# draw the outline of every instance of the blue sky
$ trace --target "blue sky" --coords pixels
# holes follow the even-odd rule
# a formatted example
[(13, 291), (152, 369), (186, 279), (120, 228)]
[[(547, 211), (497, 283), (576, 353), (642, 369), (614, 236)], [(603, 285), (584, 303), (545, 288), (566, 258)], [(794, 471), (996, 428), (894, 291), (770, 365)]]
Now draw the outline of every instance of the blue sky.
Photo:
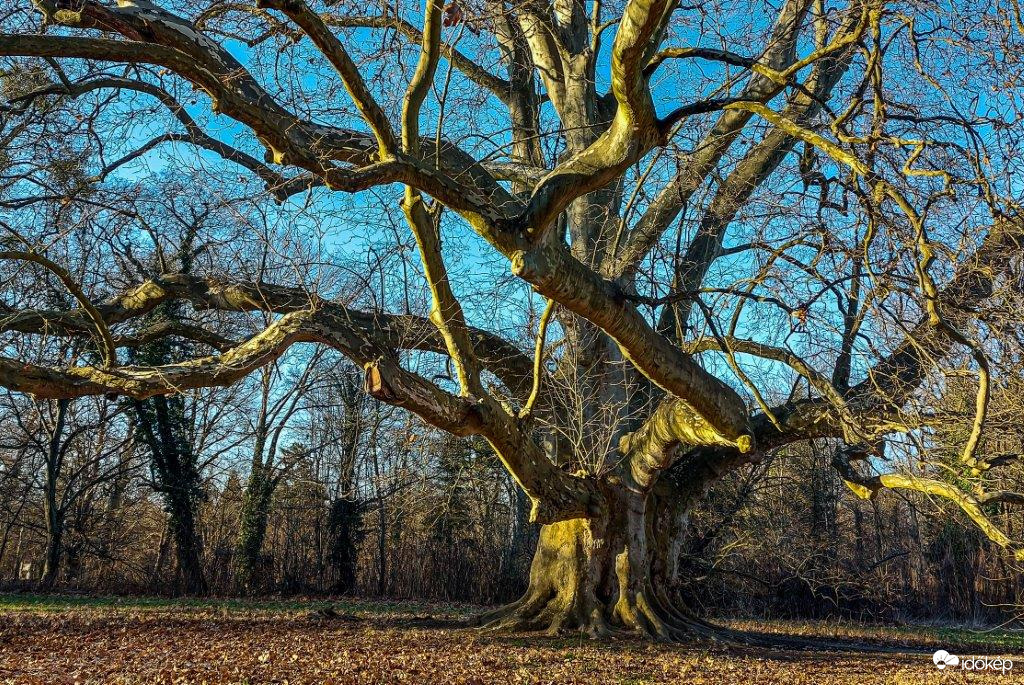
[[(403, 269), (418, 270), (418, 256), (408, 248), (413, 242), (393, 210), (402, 189), (396, 186), (351, 196), (315, 189), (312, 202), (299, 195), (278, 208), (267, 203), (265, 208), (276, 223), (306, 230), (323, 229), (328, 250), (356, 261), (372, 251), (393, 253), (382, 281), (393, 295), (403, 295)], [(506, 262), (456, 220), (446, 222), (444, 237), (453, 286), (473, 324), (512, 331), (524, 337), (529, 297), (536, 312), (543, 304), (523, 286), (509, 282)], [(793, 331), (793, 321), (768, 305), (748, 304), (738, 325), (737, 334), (791, 347), (798, 352), (811, 352), (827, 339), (834, 341), (837, 322), (832, 296), (817, 298), (809, 329)], [(741, 54), (755, 55), (768, 28), (765, 20), (749, 17), (745, 3), (732, 3), (728, 23), (746, 28), (746, 33), (733, 32), (727, 45), (696, 18), (681, 17), (675, 24), (671, 44), (730, 48)], [(246, 172), (230, 166), (212, 154), (183, 144), (163, 147), (117, 172), (116, 180), (136, 181), (154, 174), (174, 172), (179, 163), (199, 164), (225, 180)], [(662, 69), (653, 82), (655, 100), (662, 111), (705, 94), (705, 89), (691, 93), (694, 83), (710, 83), (724, 74), (726, 68), (704, 60), (676, 61)], [(312, 56), (307, 45), (275, 56), (281, 73), (293, 74), (293, 87), (313, 94), (337, 80), (318, 58), (312, 67), (308, 61)], [(187, 102), (188, 112), (219, 138), (261, 156), (248, 131), (226, 117), (210, 114), (206, 98), (201, 96)], [(500, 105), (492, 98), (477, 112), (447, 112), (448, 135), (457, 135), (476, 126), (485, 131), (489, 120), (500, 118)], [(756, 267), (749, 253), (720, 260), (709, 281), (728, 285), (730, 272), (750, 272)], [(166, 117), (155, 117), (149, 126), (132, 126), (122, 148), (126, 151), (166, 129)], [(361, 29), (351, 34), (350, 45), (355, 53), (380, 48), (381, 32)], [(796, 306), (813, 295), (815, 288), (795, 281), (777, 284)], [(742, 242), (756, 230), (765, 230), (765, 225), (740, 220), (731, 228), (727, 246)], [(613, 30), (606, 33), (598, 69), (598, 90), (606, 90), (608, 54), (614, 35)], [(253, 64), (254, 54), (245, 44), (230, 40), (223, 43), (244, 64)], [(773, 366), (746, 357), (741, 360), (756, 379), (778, 371)], [(982, 89), (973, 103), (965, 99), (957, 104), (984, 112), (992, 96)], [(435, 99), (430, 99), (425, 110), (424, 130), (432, 130), (438, 111)], [(674, 169), (669, 164), (647, 180), (653, 187), (663, 182)], [(781, 176), (777, 192), (791, 192), (797, 188), (797, 178)], [(490, 144), (507, 143), (508, 133), (499, 129), (488, 131)], [(342, 92), (336, 91), (338, 103), (316, 103), (351, 109)], [(468, 87), (456, 74), (451, 85), (452, 93)], [(412, 64), (415, 53), (411, 48), (403, 52), (406, 69)], [(344, 117), (330, 122), (361, 127), (358, 121)], [(391, 297), (390, 307), (403, 306), (404, 297)], [(254, 70), (256, 76), (269, 83), (270, 72)], [(663, 270), (657, 273), (664, 294), (667, 275)], [(833, 165), (825, 168), (834, 177), (844, 172)], [(791, 230), (787, 222), (777, 226), (781, 236)], [(412, 304), (422, 306), (424, 300), (421, 288)], [(729, 377), (720, 360), (705, 356)], [(383, 61), (377, 68), (393, 70), (394, 62)], [(780, 384), (771, 390), (782, 394), (789, 389)], [(810, 249), (803, 249), (792, 254), (810, 257)], [(494, 60), (494, 50), (482, 53), (485, 59)], [(439, 71), (439, 82), (446, 76), (446, 64)], [(687, 218), (690, 224), (699, 218), (697, 211)], [(554, 123), (549, 110), (544, 117), (548, 124)], [(414, 24), (420, 19), (411, 12), (408, 17)], [(865, 332), (875, 335), (870, 320)], [(464, 43), (459, 46), (470, 52), (473, 46)], [(463, 33), (465, 40), (472, 44), (472, 35)], [(792, 208), (805, 203), (790, 200)], [(862, 363), (870, 362), (870, 355), (864, 354)], [(721, 318), (727, 322), (728, 307)], [(831, 222), (842, 221), (832, 214)]]

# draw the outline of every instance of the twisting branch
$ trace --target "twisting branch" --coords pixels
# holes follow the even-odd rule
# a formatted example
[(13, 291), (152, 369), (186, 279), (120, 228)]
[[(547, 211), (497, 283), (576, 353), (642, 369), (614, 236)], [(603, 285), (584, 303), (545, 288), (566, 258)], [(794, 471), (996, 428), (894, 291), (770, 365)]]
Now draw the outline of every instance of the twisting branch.
[(881, 489), (893, 489), (908, 490), (942, 498), (953, 503), (965, 513), (986, 537), (1001, 547), (1010, 550), (1018, 561), (1024, 561), (1024, 543), (1010, 538), (1005, 531), (995, 525), (983, 509), (983, 505), (998, 502), (1024, 501), (1017, 493), (994, 493), (990, 496), (975, 497), (946, 482), (913, 474), (891, 473), (876, 475), (863, 475), (851, 461), (862, 460), (864, 456), (853, 450), (841, 451), (834, 457), (833, 464), (853, 492), (864, 499), (874, 498)]
[(339, 74), (354, 103), (373, 132), (376, 138), (380, 156), (382, 160), (394, 155), (397, 150), (397, 141), (390, 122), (370, 91), (344, 46), (324, 23), (323, 19), (310, 8), (303, 0), (257, 0), (256, 4), (259, 8), (280, 10), (306, 33)]
[(548, 300), (540, 319), (535, 345), (533, 377), (533, 385), (529, 396), (519, 413), (520, 418), (528, 418), (532, 413), (539, 396), (544, 369), (545, 355), (545, 346), (548, 326), (552, 315), (555, 309), (555, 304), (554, 300)]
[[(94, 59), (164, 66), (207, 92), (213, 100), (213, 110), (229, 116), (252, 129), (267, 150), (267, 162), (298, 166), (324, 182), (330, 189), (354, 192), (393, 182), (408, 183), (439, 199), (483, 231), (491, 230), (519, 209), (519, 202), (496, 182), (475, 160), (447, 141), (428, 153), (441, 163), (429, 169), (417, 160), (390, 155), (383, 162), (373, 153), (376, 146), (365, 134), (304, 121), (276, 103), (229, 51), (201, 33), (189, 22), (153, 5), (112, 8), (91, 0), (83, 0), (79, 11), (61, 11), (50, 0), (38, 0), (51, 22), (78, 28), (94, 28), (124, 36), (128, 41), (64, 36), (18, 35), (0, 37), (0, 55)], [(375, 133), (388, 138), (389, 125), (368, 100), (363, 102)], [(315, 34), (324, 23), (317, 16), (306, 16), (300, 7), (287, 3)], [(341, 46), (325, 27), (321, 49), (330, 50)], [(357, 71), (347, 83), (357, 99), (361, 94)], [(334, 162), (350, 163), (354, 168), (340, 166)]]
[[(534, 190), (527, 208), (518, 221), (519, 227), (538, 240), (553, 229), (555, 218), (576, 198), (604, 186), (656, 145), (663, 144), (666, 133), (658, 123), (647, 81), (643, 74), (644, 60), (650, 48), (652, 38), (659, 34), (672, 3), (665, 0), (630, 0), (626, 6), (616, 34), (611, 56), (611, 84), (617, 108), (609, 126), (593, 144), (557, 166)], [(707, 101), (694, 105), (694, 113), (721, 108), (719, 102)]]
[(634, 483), (644, 491), (653, 487), (659, 474), (670, 467), (678, 454), (680, 446), (720, 446), (735, 447), (740, 454), (747, 454), (754, 449), (754, 441), (750, 435), (742, 435), (734, 441), (725, 439), (686, 402), (675, 398), (668, 398), (661, 403), (640, 429), (624, 436), (619, 444), (619, 452), (627, 458), (628, 471)]
[(114, 337), (114, 343), (119, 348), (135, 348), (169, 337), (176, 337), (197, 342), (203, 343), (220, 352), (225, 352), (238, 345), (238, 342), (201, 326), (177, 320), (168, 320), (156, 324), (134, 334)]
[[(433, 325), (417, 317), (367, 314), (316, 298), (300, 290), (263, 284), (226, 284), (191, 276), (175, 275), (144, 284), (96, 310), (109, 312), (108, 318), (122, 322), (138, 317), (171, 298), (226, 311), (273, 311), (283, 315), (257, 335), (216, 355), (163, 366), (71, 367), (60, 371), (0, 356), (0, 386), (46, 398), (70, 398), (91, 395), (126, 395), (137, 399), (207, 387), (232, 384), (252, 371), (275, 360), (297, 343), (319, 343), (331, 346), (365, 369), (365, 390), (382, 401), (409, 410), (427, 422), (457, 435), (481, 435), (491, 442), (509, 470), (533, 501), (532, 518), (540, 523), (591, 516), (600, 510), (602, 499), (593, 481), (568, 474), (553, 464), (531, 434), (520, 427), (518, 420), (491, 403), (455, 396), (400, 366), (395, 348), (446, 350)], [(475, 332), (477, 350), (485, 351), (498, 377), (509, 378), (510, 387), (529, 383), (531, 360), (507, 343), (485, 332)], [(35, 332), (53, 330), (72, 335), (82, 329), (82, 312), (22, 312), (0, 320), (0, 330)]]
[[(381, 312), (367, 313), (324, 300), (305, 290), (264, 283), (228, 282), (216, 279), (182, 274), (166, 274), (156, 279), (145, 282), (106, 302), (93, 305), (109, 326), (125, 323), (143, 316), (161, 304), (172, 301), (190, 302), (195, 308), (233, 312), (262, 311), (284, 314), (309, 308), (314, 305), (366, 332), (390, 349), (422, 350), (445, 353), (445, 345), (433, 324), (424, 318), (413, 315), (394, 315)], [(529, 394), (532, 365), (530, 358), (515, 346), (496, 335), (479, 329), (470, 329), (469, 334), (482, 362), (520, 398)], [(91, 320), (84, 310), (57, 311), (51, 310), (14, 310), (0, 306), (0, 332), (15, 331), (23, 333), (73, 336), (91, 333)], [(147, 336), (148, 329), (133, 336), (122, 336), (115, 340), (122, 346), (131, 346), (134, 341)], [(183, 330), (176, 327), (162, 327), (160, 333), (179, 336)], [(213, 339), (204, 337), (204, 341), (213, 344)]]
[[(440, 245), (440, 206), (433, 212), (426, 207), (421, 192), (406, 184), (402, 206), (406, 219), (416, 238), (426, 278), (431, 289), (432, 303), (430, 318), (440, 331), (455, 367), (463, 394), (482, 398), (486, 395), (480, 379), (480, 368), (471, 344), (463, 311), (451, 288)], [(420, 145), (419, 119), (422, 106), (433, 81), (440, 55), (442, 8), (439, 0), (427, 0), (419, 60), (404, 99), (402, 113), (402, 146), (404, 153), (418, 158)]]
[(570, 255), (559, 244), (548, 244), (532, 250), (513, 254), (512, 271), (535, 287), (536, 291), (601, 327), (619, 346), (623, 354), (636, 368), (653, 382), (687, 403), (724, 440), (734, 444), (737, 439), (749, 435), (746, 407), (737, 392), (703, 368), (664, 336), (656, 332), (650, 324), (623, 295), (621, 289), (612, 282), (604, 279)]
[(100, 349), (105, 366), (110, 367), (117, 364), (116, 346), (109, 330), (101, 314), (92, 303), (75, 280), (67, 270), (44, 256), (34, 251), (0, 250), (0, 260), (6, 259), (30, 262), (42, 266), (56, 276), (82, 307), (92, 324)]
[(57, 83), (48, 85), (12, 99), (11, 104), (21, 110), (39, 98), (51, 95), (59, 95), (75, 98), (98, 89), (129, 90), (147, 94), (157, 99), (185, 127), (185, 134), (167, 133), (153, 138), (126, 155), (106, 165), (97, 175), (101, 181), (118, 168), (138, 158), (159, 145), (169, 142), (185, 142), (210, 150), (225, 159), (246, 168), (258, 176), (278, 201), (284, 201), (291, 195), (323, 182), (313, 177), (305, 176), (288, 179), (251, 156), (207, 134), (188, 113), (185, 107), (166, 91), (156, 85), (133, 79), (117, 77), (98, 77), (71, 84)]

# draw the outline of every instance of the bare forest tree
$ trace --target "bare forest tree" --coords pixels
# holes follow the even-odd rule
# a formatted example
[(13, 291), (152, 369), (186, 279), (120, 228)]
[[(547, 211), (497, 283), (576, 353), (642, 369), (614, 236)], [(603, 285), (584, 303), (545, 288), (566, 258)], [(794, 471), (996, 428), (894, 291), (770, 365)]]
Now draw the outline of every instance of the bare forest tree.
[(45, 589), (52, 589), (64, 560), (70, 555), (73, 566), (77, 555), (77, 547), (85, 541), (80, 540), (69, 548), (67, 530), (73, 509), (106, 484), (124, 480), (138, 465), (126, 445), (123, 422), (114, 422), (110, 407), (103, 402), (60, 400), (33, 404), (30, 411), (26, 406), (10, 413), (15, 419), (7, 428), (7, 438), (3, 447), (9, 450), (34, 452), (42, 464), (41, 490), (46, 541), (46, 550), (41, 571), (40, 586)]
[[(680, 595), (680, 557), (689, 522), (713, 484), (765, 459), (799, 458), (798, 442), (832, 441), (831, 473), (866, 500), (886, 490), (946, 501), (1014, 561), (1024, 560), (1024, 544), (1006, 529), (1006, 506), (1024, 504), (1024, 493), (1000, 486), (1019, 454), (985, 437), (993, 388), (1020, 357), (1006, 338), (1019, 319), (992, 324), (1021, 289), (1021, 155), (1024, 25), (1016, 1), (936, 3), (882, 0), (676, 3), (669, 0), (391, 3), (186, 0), (162, 7), (147, 0), (19, 0), (3, 6), (0, 53), (6, 59), (4, 259), (20, 270), (61, 285), (67, 307), (23, 299), (4, 304), (0, 328), (11, 340), (0, 362), (0, 385), (43, 401), (93, 396), (173, 403), (190, 389), (236, 385), (301, 342), (331, 346), (362, 369), (365, 392), (451, 434), (486, 441), (527, 497), (532, 521), (543, 525), (523, 598), (482, 618), (486, 625), (517, 629), (628, 631), (667, 639), (713, 629), (691, 615)], [(296, 241), (269, 241), (263, 259), (233, 259), (207, 269), (163, 260), (158, 274), (119, 284), (88, 266), (108, 253), (61, 248), (105, 204), (127, 225), (154, 225), (165, 218), (125, 200), (132, 164), (166, 146), (192, 146), (229, 215), (290, 218)], [(367, 287), (376, 248), (346, 233), (363, 221), (394, 233), (393, 249), (419, 252), (397, 294)], [(935, 431), (936, 399), (952, 378), (971, 387), (967, 430), (952, 445)], [(27, 155), (51, 144), (56, 120), (79, 157), (64, 161), (62, 188)], [(54, 337), (93, 341), (95, 350), (68, 363), (46, 347)], [(124, 358), (140, 342), (176, 341), (177, 356)], [(341, 217), (315, 239), (299, 239), (319, 212)], [(342, 277), (317, 256), (347, 249)], [(251, 195), (254, 176), (278, 207)], [(164, 308), (181, 314), (158, 323), (146, 319)], [(390, 196), (400, 188), (401, 227)]]
[(252, 430), (254, 441), (249, 475), (244, 492), (236, 551), (234, 559), (237, 581), (243, 591), (250, 592), (257, 587), (259, 558), (264, 539), (274, 491), (301, 453), (288, 455), (282, 448), (282, 459), (278, 455), (281, 436), (306, 393), (310, 391), (311, 377), (320, 355), (318, 354), (308, 362), (289, 390), (272, 400), (271, 395), (276, 378), (281, 371), (273, 366), (262, 367), (258, 410)]

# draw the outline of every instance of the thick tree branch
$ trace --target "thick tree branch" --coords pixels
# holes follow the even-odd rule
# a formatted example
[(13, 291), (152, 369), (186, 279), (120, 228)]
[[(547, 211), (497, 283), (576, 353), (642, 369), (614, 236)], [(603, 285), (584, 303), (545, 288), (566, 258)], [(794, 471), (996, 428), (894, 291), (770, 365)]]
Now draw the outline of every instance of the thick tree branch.
[(185, 129), (185, 134), (168, 133), (157, 136), (123, 157), (106, 165), (98, 175), (101, 180), (118, 168), (165, 142), (187, 142), (211, 151), (223, 158), (251, 171), (259, 177), (278, 201), (283, 201), (291, 195), (323, 182), (308, 176), (288, 179), (246, 153), (208, 135), (188, 113), (186, 109), (166, 91), (153, 84), (138, 80), (118, 77), (99, 77), (70, 84), (56, 83), (32, 91), (11, 100), (20, 110), (38, 98), (53, 95), (58, 95), (75, 98), (98, 89), (129, 90), (151, 95), (163, 104)]
[[(907, 490), (942, 498), (953, 503), (963, 511), (986, 537), (1001, 547), (1010, 550), (1018, 561), (1024, 561), (1024, 543), (1011, 539), (1007, 533), (996, 525), (982, 509), (986, 501), (964, 492), (952, 484), (935, 479), (912, 474), (892, 473), (877, 475), (863, 475), (841, 450), (832, 462), (853, 492), (863, 498), (874, 498), (881, 489)], [(986, 502), (1003, 501), (1002, 496), (1015, 493), (993, 493), (994, 497)]]
[(666, 398), (640, 429), (623, 437), (619, 447), (619, 452), (625, 456), (629, 474), (636, 485), (646, 491), (654, 485), (660, 473), (671, 467), (676, 457), (688, 446), (733, 446), (741, 455), (753, 450), (754, 443), (751, 436), (743, 435), (735, 441), (724, 440), (687, 402), (674, 398)]
[(749, 433), (745, 405), (735, 391), (701, 367), (665, 337), (657, 333), (614, 284), (604, 279), (575, 259), (560, 244), (547, 244), (527, 252), (513, 254), (512, 269), (514, 273), (533, 285), (536, 291), (601, 327), (619, 346), (624, 356), (652, 381), (691, 406), (723, 440), (733, 443)]
[[(354, 192), (390, 182), (405, 182), (427, 192), (480, 226), (499, 223), (520, 209), (517, 200), (501, 187), (477, 162), (447, 141), (423, 149), (432, 165), (402, 156), (379, 162), (373, 153), (377, 147), (365, 134), (303, 121), (280, 106), (227, 50), (196, 30), (188, 21), (153, 6), (106, 7), (93, 0), (84, 0), (80, 10), (71, 12), (43, 3), (53, 21), (78, 28), (95, 28), (129, 37), (128, 41), (77, 37), (17, 35), (0, 37), (0, 55), (97, 59), (164, 66), (206, 91), (212, 97), (214, 110), (225, 114), (250, 127), (268, 150), (268, 161), (298, 166), (320, 178), (332, 189)], [(334, 161), (355, 165), (354, 169), (338, 166)], [(374, 117), (376, 126), (384, 125)]]
[[(166, 301), (188, 301), (198, 309), (241, 312), (262, 311), (284, 314), (309, 308), (314, 305), (372, 336), (388, 349), (420, 350), (445, 353), (445, 345), (433, 324), (423, 317), (364, 312), (321, 299), (305, 290), (262, 283), (240, 283), (183, 274), (168, 274), (142, 284), (107, 302), (94, 305), (109, 327), (144, 316)], [(470, 329), (469, 334), (482, 362), (518, 396), (525, 398), (530, 391), (533, 365), (530, 357), (500, 337), (480, 329)], [(90, 321), (84, 310), (16, 310), (0, 305), (0, 332), (11, 331), (34, 334), (67, 335), (88, 335), (92, 330)], [(120, 336), (125, 346), (146, 332), (141, 332), (133, 336)], [(163, 328), (166, 334), (178, 334), (175, 328)]]
[[(407, 222), (414, 234), (432, 298), (430, 317), (444, 339), (449, 356), (453, 360), (463, 395), (472, 395), (482, 399), (486, 394), (481, 383), (479, 363), (473, 350), (462, 307), (451, 288), (440, 242), (440, 206), (433, 211), (428, 209), (420, 192), (407, 184), (402, 204)], [(422, 105), (433, 82), (440, 55), (442, 8), (437, 0), (427, 0), (421, 49), (417, 65), (403, 101), (402, 116), (402, 146), (404, 153), (418, 157), (420, 140), (419, 121)]]
[[(575, 199), (606, 185), (655, 146), (664, 143), (665, 133), (659, 125), (643, 68), (653, 38), (659, 34), (671, 3), (667, 0), (631, 0), (627, 4), (617, 31), (611, 57), (612, 93), (618, 106), (609, 127), (588, 147), (557, 166), (534, 190), (524, 214), (519, 220), (521, 228), (538, 240), (551, 229), (555, 219)], [(711, 111), (716, 108), (715, 103), (703, 103), (696, 110)]]
[[(182, 276), (145, 284), (104, 307), (111, 317), (123, 320), (139, 316), (173, 295), (228, 312), (255, 310), (283, 312), (282, 317), (253, 337), (219, 355), (156, 367), (126, 366), (103, 368), (83, 366), (56, 370), (0, 356), (0, 386), (46, 398), (67, 398), (103, 394), (125, 395), (139, 399), (204, 387), (228, 385), (276, 359), (296, 343), (322, 343), (337, 349), (366, 370), (366, 391), (381, 400), (413, 412), (427, 422), (457, 435), (481, 435), (489, 440), (534, 503), (532, 518), (541, 523), (594, 515), (603, 504), (593, 482), (567, 474), (556, 467), (518, 420), (493, 405), (453, 395), (400, 366), (389, 336), (405, 340), (408, 332), (399, 330), (402, 323), (416, 323), (427, 331), (426, 339), (406, 342), (407, 349), (445, 350), (433, 326), (421, 319), (365, 314), (313, 298), (297, 290), (264, 285), (215, 284), (195, 277)], [(75, 312), (25, 312), (3, 320), (5, 330), (42, 331), (52, 322), (66, 332), (81, 329), (83, 313)], [(481, 333), (477, 348), (481, 350), (510, 347)], [(518, 381), (529, 388), (531, 362), (519, 352), (527, 368)], [(494, 360), (496, 369), (516, 361), (502, 357)]]

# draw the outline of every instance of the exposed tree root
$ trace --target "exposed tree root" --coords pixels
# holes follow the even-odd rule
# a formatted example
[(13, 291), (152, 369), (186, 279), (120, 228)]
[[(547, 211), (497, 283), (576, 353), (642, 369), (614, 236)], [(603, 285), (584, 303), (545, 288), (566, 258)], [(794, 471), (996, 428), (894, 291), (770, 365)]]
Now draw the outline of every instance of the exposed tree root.
[(650, 587), (627, 601), (619, 598), (612, 609), (600, 605), (586, 609), (580, 605), (567, 605), (563, 596), (529, 593), (516, 602), (478, 616), (476, 623), (481, 629), (502, 632), (541, 632), (547, 635), (584, 634), (592, 638), (624, 638), (635, 637), (663, 642), (687, 642), (696, 639), (712, 640), (724, 645), (790, 651), (821, 651), (840, 652), (901, 653), (915, 650), (911, 648), (882, 645), (851, 640), (830, 640), (733, 629), (710, 623), (686, 610), (679, 602), (669, 600), (664, 594)]
[(684, 530), (685, 517), (666, 509), (663, 516), (655, 517), (642, 498), (608, 488), (606, 495), (611, 505), (606, 518), (570, 520), (543, 526), (531, 569), (528, 591), (517, 601), (479, 616), (475, 623), (485, 629), (506, 632), (542, 632), (549, 635), (581, 633), (594, 638), (637, 637), (664, 642), (682, 642), (705, 638), (727, 645), (789, 651), (826, 651), (899, 652), (908, 650), (853, 641), (841, 641), (738, 630), (715, 625), (695, 616), (671, 590), (678, 569), (670, 562), (679, 551), (674, 543)]

